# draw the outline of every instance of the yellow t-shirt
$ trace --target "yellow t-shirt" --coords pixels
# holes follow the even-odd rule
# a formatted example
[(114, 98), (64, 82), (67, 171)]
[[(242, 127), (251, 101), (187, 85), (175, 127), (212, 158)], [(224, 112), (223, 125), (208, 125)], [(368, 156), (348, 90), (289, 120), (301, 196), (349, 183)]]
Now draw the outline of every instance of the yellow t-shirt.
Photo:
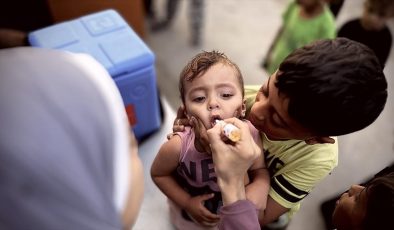
[[(335, 137), (335, 144), (323, 144), (307, 145), (303, 140), (270, 141), (263, 133), (262, 137), (264, 152), (266, 161), (271, 177), (271, 187), (269, 193), (270, 197), (283, 206), (290, 209), (289, 214), (290, 218), (299, 209), (301, 200), (306, 197), (316, 184), (329, 174), (337, 165), (338, 161), (338, 141)], [(249, 112), (254, 102), (255, 98), (260, 86), (245, 86), (245, 96), (247, 100), (247, 113)]]

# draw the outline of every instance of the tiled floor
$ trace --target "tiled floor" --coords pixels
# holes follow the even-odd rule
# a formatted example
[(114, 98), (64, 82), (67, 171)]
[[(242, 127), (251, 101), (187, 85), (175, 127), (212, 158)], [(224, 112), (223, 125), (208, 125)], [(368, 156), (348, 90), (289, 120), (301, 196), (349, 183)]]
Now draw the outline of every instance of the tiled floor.
[[(165, 197), (152, 182), (149, 176), (150, 165), (162, 142), (166, 140), (165, 136), (171, 129), (171, 125), (175, 115), (175, 111), (179, 104), (177, 82), (179, 73), (188, 60), (199, 51), (216, 49), (224, 52), (239, 65), (243, 73), (246, 84), (260, 84), (268, 77), (259, 66), (261, 60), (269, 46), (281, 22), (280, 16), (288, 0), (224, 0), (206, 1), (205, 10), (205, 23), (203, 35), (203, 44), (199, 47), (193, 47), (189, 45), (189, 31), (187, 14), (190, 0), (182, 0), (173, 25), (167, 30), (157, 33), (151, 33), (147, 28), (146, 42), (154, 52), (156, 56), (156, 65), (158, 83), (165, 107), (166, 115), (164, 124), (160, 131), (140, 146), (140, 153), (145, 166), (146, 184), (146, 191), (142, 209), (134, 229), (164, 230), (173, 228), (169, 222)], [(290, 224), (288, 230), (316, 230), (323, 229), (323, 222), (319, 209), (321, 201), (346, 189), (350, 184), (360, 182), (394, 161), (394, 125), (393, 121), (394, 113), (392, 92), (394, 85), (394, 53), (392, 49), (385, 71), (389, 85), (389, 98), (385, 109), (381, 115), (372, 125), (361, 131), (338, 138), (340, 150), (339, 165), (332, 174), (322, 181), (303, 202), (300, 210), (295, 216)], [(361, 13), (362, 1), (352, 1), (348, 0), (343, 7), (337, 20), (338, 25), (349, 19), (357, 16)], [(163, 7), (165, 0), (158, 0), (157, 8)], [(390, 27), (394, 32), (394, 22), (390, 21)]]

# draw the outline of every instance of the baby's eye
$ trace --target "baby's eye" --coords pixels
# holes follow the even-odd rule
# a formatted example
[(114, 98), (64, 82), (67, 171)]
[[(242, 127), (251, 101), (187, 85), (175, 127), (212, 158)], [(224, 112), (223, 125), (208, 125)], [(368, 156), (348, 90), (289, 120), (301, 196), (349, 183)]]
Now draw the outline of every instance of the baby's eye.
[(229, 98), (233, 96), (234, 95), (229, 93), (226, 93), (222, 94), (222, 97), (227, 98)]
[(193, 102), (203, 102), (205, 98), (206, 97), (201, 96), (199, 97), (197, 97), (193, 99)]

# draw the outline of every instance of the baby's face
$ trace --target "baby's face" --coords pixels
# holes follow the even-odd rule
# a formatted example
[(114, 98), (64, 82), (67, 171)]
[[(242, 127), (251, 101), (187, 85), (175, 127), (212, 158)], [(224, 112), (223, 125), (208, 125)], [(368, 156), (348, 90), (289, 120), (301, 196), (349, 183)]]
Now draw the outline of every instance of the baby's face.
[(185, 88), (185, 104), (187, 117), (194, 116), (200, 119), (204, 124), (207, 129), (213, 127), (216, 119), (224, 119), (232, 117), (240, 117), (244, 112), (246, 108), (242, 95), (241, 87), (237, 78), (235, 70), (230, 66), (222, 63), (218, 63), (209, 68), (203, 75), (196, 77), (192, 82), (188, 81), (184, 84)]

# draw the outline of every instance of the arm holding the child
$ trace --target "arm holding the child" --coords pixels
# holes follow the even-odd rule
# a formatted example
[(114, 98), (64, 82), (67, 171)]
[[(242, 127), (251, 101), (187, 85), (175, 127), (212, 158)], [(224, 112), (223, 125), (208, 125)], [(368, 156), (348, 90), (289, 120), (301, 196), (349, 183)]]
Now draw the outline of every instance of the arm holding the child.
[(167, 197), (182, 209), (188, 212), (192, 216), (194, 220), (205, 226), (209, 226), (216, 225), (219, 220), (219, 216), (210, 212), (203, 204), (205, 200), (212, 198), (212, 194), (206, 194), (193, 197), (188, 193), (179, 185), (174, 177), (174, 173), (178, 165), (178, 161), (181, 147), (181, 140), (178, 135), (174, 135), (173, 137), (162, 145), (151, 167), (151, 175), (154, 182)]
[(260, 133), (250, 122), (249, 127), (254, 141), (261, 150), (259, 155), (248, 170), (248, 175), (250, 182), (246, 187), (246, 196), (248, 200), (252, 201), (253, 204), (255, 204), (257, 209), (261, 212), (265, 212), (267, 201), (268, 194), (270, 187), (270, 176), (265, 162), (265, 158), (263, 152), (263, 145)]

